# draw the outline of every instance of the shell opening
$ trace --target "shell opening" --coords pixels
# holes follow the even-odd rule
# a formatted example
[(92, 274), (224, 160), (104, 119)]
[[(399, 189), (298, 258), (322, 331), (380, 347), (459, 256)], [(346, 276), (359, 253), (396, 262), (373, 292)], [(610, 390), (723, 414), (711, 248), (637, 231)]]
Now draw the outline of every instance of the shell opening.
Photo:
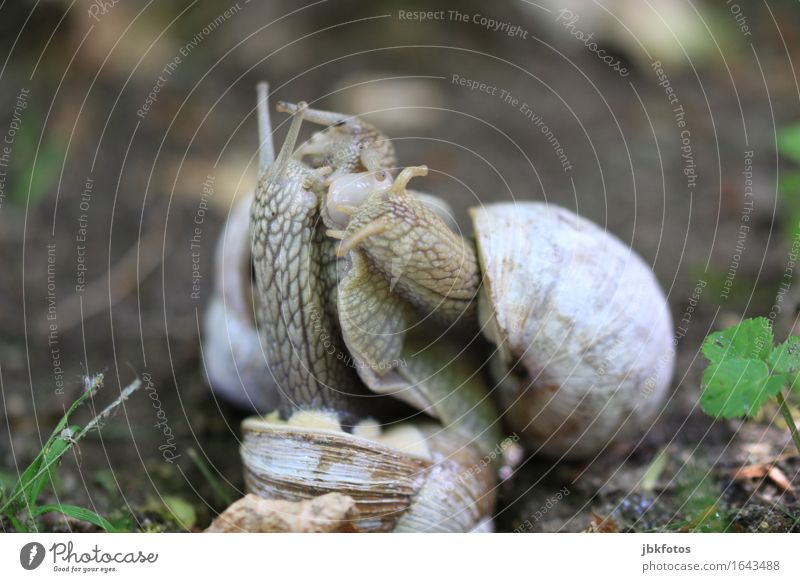
[(386, 428), (382, 427), (375, 421), (371, 419), (364, 420), (358, 423), (351, 434), (346, 433), (342, 427), (335, 413), (321, 410), (301, 410), (296, 412), (286, 420), (281, 419), (278, 410), (264, 416), (246, 420), (245, 423), (265, 423), (273, 428), (299, 429), (305, 431), (338, 433), (344, 436), (369, 440), (398, 450), (417, 457), (430, 460), (431, 454), (424, 435), (418, 428), (407, 423), (401, 423)]

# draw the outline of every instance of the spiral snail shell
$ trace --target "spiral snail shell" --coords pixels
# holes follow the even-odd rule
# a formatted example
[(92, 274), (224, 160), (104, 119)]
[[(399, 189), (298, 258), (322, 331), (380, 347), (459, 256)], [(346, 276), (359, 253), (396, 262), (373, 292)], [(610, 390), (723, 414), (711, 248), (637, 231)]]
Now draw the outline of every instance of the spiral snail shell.
[(519, 433), (532, 450), (559, 457), (585, 457), (595, 454), (614, 442), (638, 437), (660, 408), (671, 379), (674, 362), (672, 322), (663, 293), (646, 263), (613, 235), (568, 210), (546, 203), (523, 202), (488, 205), (471, 210), (483, 279), (479, 308), (484, 333), (496, 347), (490, 365), (502, 409), (507, 412), (507, 424)]

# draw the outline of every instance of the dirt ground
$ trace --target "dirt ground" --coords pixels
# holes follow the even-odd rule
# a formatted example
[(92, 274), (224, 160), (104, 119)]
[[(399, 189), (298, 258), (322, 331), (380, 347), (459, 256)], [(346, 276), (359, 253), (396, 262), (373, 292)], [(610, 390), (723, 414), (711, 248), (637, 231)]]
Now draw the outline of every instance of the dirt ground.
[[(120, 3), (92, 17), (92, 3), (81, 0), (67, 13), (67, 2), (18, 3), (0, 8), (2, 134), (6, 134), (18, 112), (20, 120), (0, 209), (0, 469), (7, 482), (32, 459), (70, 401), (80, 392), (86, 373), (105, 372), (107, 383), (94, 402), (99, 409), (137, 376), (150, 378), (144, 389), (64, 462), (49, 498), (90, 507), (103, 514), (128, 510), (141, 530), (204, 528), (226, 502), (200, 468), (206, 465), (233, 499), (243, 488), (238, 451), (239, 422), (248, 414), (214, 398), (202, 376), (198, 330), (211, 289), (214, 244), (231, 206), (254, 186), (256, 160), (255, 83), (269, 79), (275, 97), (364, 115), (387, 128), (403, 165), (426, 164), (434, 171), (419, 184), (451, 201), (462, 229), (469, 232), (467, 207), (498, 200), (546, 200), (576, 210), (620, 237), (650, 263), (668, 298), (676, 324), (678, 357), (670, 398), (648, 434), (638, 443), (624, 443), (590, 464), (529, 457), (499, 486), (498, 531), (667, 530), (800, 531), (800, 503), (795, 496), (800, 461), (774, 409), (751, 421), (712, 421), (697, 407), (704, 361), (698, 349), (706, 335), (746, 316), (770, 315), (787, 268), (784, 202), (776, 191), (777, 177), (792, 164), (776, 154), (775, 131), (799, 119), (800, 7), (792, 1), (741, 4), (746, 24), (721, 3), (697, 2), (673, 24), (677, 32), (658, 45), (657, 20), (645, 7), (631, 34), (622, 33), (588, 3), (566, 2), (580, 19), (567, 29), (555, 3), (510, 2), (490, 7), (476, 1), (435, 4), (470, 15), (469, 20), (408, 21), (397, 12), (418, 10), (430, 3), (328, 1), (302, 10), (290, 2), (172, 5), (142, 10)], [(591, 31), (629, 74), (622, 77), (576, 37), (574, 30)], [(788, 334), (797, 313), (791, 290), (773, 318), (777, 336)], [(191, 506), (197, 518), (176, 524), (162, 508), (167, 503)], [(740, 234), (749, 170), (753, 189), (752, 219), (745, 239)], [(522, 27), (515, 36), (472, 22), (476, 14)], [(744, 477), (736, 471), (758, 464), (776, 467), (789, 484), (771, 476)], [(552, 130), (565, 155), (518, 106), (524, 102)], [(454, 75), (498, 88), (495, 94), (454, 83)], [(84, 524), (52, 517), (48, 529), (88, 529)], [(374, 112), (400, 103), (408, 110)]]

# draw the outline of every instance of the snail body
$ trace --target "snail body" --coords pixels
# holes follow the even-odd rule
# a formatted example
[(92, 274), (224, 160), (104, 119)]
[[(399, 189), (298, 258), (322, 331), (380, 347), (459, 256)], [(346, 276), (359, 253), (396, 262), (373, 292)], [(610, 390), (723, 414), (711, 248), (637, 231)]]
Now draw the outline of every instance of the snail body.
[[(326, 153), (324, 145), (313, 150), (311, 166), (303, 160), (310, 154), (306, 146), (294, 147), (308, 107), (303, 104), (283, 107), (294, 114), (289, 133), (274, 162), (262, 172), (251, 208), (250, 234), (257, 295), (259, 333), (280, 395), (277, 415), (245, 421), (242, 454), (248, 488), (258, 494), (292, 501), (329, 492), (375, 490), (375, 497), (357, 503), (360, 527), (366, 530), (425, 530), (468, 531), (489, 518), (493, 505), (494, 474), (488, 470), (479, 476), (470, 474), (471, 466), (482, 458), (487, 430), (470, 431), (460, 417), (454, 418), (452, 427), (425, 420), (393, 426), (387, 433), (420, 434), (412, 451), (393, 440), (362, 439), (363, 426), (377, 426), (372, 415), (375, 399), (366, 394), (394, 365), (360, 376), (361, 366), (354, 366), (339, 355), (346, 344), (340, 329), (348, 319), (347, 305), (360, 300), (362, 289), (380, 290), (378, 286), (337, 283), (338, 271), (351, 273), (347, 258), (336, 256), (334, 239), (325, 236), (325, 190), (336, 177), (356, 170), (380, 172), (375, 164), (387, 162), (387, 156), (376, 154), (367, 141), (358, 146), (359, 158)], [(448, 374), (428, 374), (430, 358), (421, 356), (400, 377), (408, 383), (419, 381), (421, 388), (414, 389), (416, 403), (428, 407), (432, 389), (452, 380), (452, 391), (469, 385), (469, 377), (462, 381), (448, 368)], [(346, 159), (347, 167), (319, 166), (313, 164)], [(390, 527), (371, 513), (376, 509), (389, 515)], [(486, 410), (489, 400), (470, 389), (469, 395), (478, 399)], [(463, 473), (465, 485), (443, 487)], [(363, 332), (351, 327), (350, 339), (364, 336)], [(489, 412), (490, 426), (497, 430), (496, 414)], [(403, 482), (407, 484), (405, 496), (396, 499)], [(380, 310), (383, 321), (396, 312)], [(321, 429), (319, 418), (331, 419)], [(446, 385), (440, 399), (449, 399)], [(482, 439), (469, 436), (476, 431)]]
[[(673, 371), (672, 326), (663, 294), (647, 265), (610, 234), (564, 209), (540, 203), (495, 204), (471, 210), (475, 242), (462, 238), (448, 219), (447, 206), (435, 197), (407, 189), (408, 181), (427, 172), (426, 167), (409, 167), (392, 177), (396, 162), (391, 144), (377, 129), (351, 116), (310, 109), (303, 103), (278, 106), (293, 116), (288, 136), (273, 162), (265, 97), (259, 110), (263, 170), (250, 208), (250, 229), (236, 243), (249, 242), (256, 283), (239, 276), (243, 297), (251, 292), (257, 318), (234, 317), (244, 335), (260, 340), (261, 359), (247, 348), (221, 361), (216, 377), (233, 368), (263, 369), (261, 384), (254, 373), (245, 389), (270, 392), (259, 400), (277, 412), (244, 421), (242, 455), (248, 489), (262, 496), (298, 501), (336, 491), (351, 494), (358, 508), (357, 529), (365, 531), (470, 531), (489, 527), (497, 463), (473, 470), (502, 439), (503, 429), (494, 401), (501, 403), (507, 424), (532, 450), (554, 456), (587, 457), (616, 441), (637, 436), (658, 410)], [(493, 348), (488, 367), (494, 387), (490, 389), (481, 370), (483, 358), (464, 330), (479, 330)], [(387, 411), (387, 402), (401, 401), (428, 416), (408, 420)], [(303, 119), (328, 126), (302, 145), (296, 144)], [(210, 335), (219, 334), (215, 320), (209, 316)]]

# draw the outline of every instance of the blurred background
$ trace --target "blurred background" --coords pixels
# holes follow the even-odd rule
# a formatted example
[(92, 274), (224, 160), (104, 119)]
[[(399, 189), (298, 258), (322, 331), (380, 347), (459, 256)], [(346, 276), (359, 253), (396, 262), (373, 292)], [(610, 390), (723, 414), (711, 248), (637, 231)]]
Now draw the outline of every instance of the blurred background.
[[(800, 60), (800, 4), (795, 0), (754, 2), (675, 0), (403, 1), (227, 2), (17, 1), (0, 3), (0, 390), (0, 476), (7, 485), (30, 462), (89, 374), (105, 372), (106, 384), (93, 405), (98, 409), (134, 378), (146, 374), (155, 388), (139, 394), (69, 456), (49, 495), (122, 516), (141, 530), (202, 528), (242, 486), (237, 450), (241, 413), (214, 399), (201, 376), (199, 326), (212, 286), (214, 245), (232, 205), (253, 189), (256, 173), (255, 84), (268, 79), (271, 102), (306, 100), (316, 107), (365, 116), (395, 139), (401, 165), (427, 164), (433, 172), (414, 186), (449, 199), (465, 232), (469, 206), (497, 200), (546, 200), (574, 209), (620, 237), (650, 263), (667, 294), (676, 323), (678, 358), (673, 394), (656, 427), (634, 452), (587, 466), (530, 459), (502, 486), (498, 529), (513, 530), (568, 479), (575, 493), (532, 529), (573, 531), (598, 526), (597, 515), (612, 516), (620, 530), (735, 506), (725, 525), (743, 530), (797, 528), (797, 503), (790, 487), (731, 478), (727, 468), (784, 447), (785, 434), (757, 423), (712, 423), (696, 408), (702, 364), (698, 348), (707, 333), (747, 316), (770, 316), (779, 337), (794, 329), (797, 301), (790, 244), (800, 222), (800, 144), (797, 65)], [(649, 468), (671, 477), (660, 488), (633, 486)], [(176, 462), (163, 462), (163, 418), (167, 418)], [(286, 132), (285, 115), (273, 113), (276, 145)], [(55, 516), (48, 527), (76, 529), (86, 526)], [(792, 481), (800, 462), (788, 458), (780, 469)]]

